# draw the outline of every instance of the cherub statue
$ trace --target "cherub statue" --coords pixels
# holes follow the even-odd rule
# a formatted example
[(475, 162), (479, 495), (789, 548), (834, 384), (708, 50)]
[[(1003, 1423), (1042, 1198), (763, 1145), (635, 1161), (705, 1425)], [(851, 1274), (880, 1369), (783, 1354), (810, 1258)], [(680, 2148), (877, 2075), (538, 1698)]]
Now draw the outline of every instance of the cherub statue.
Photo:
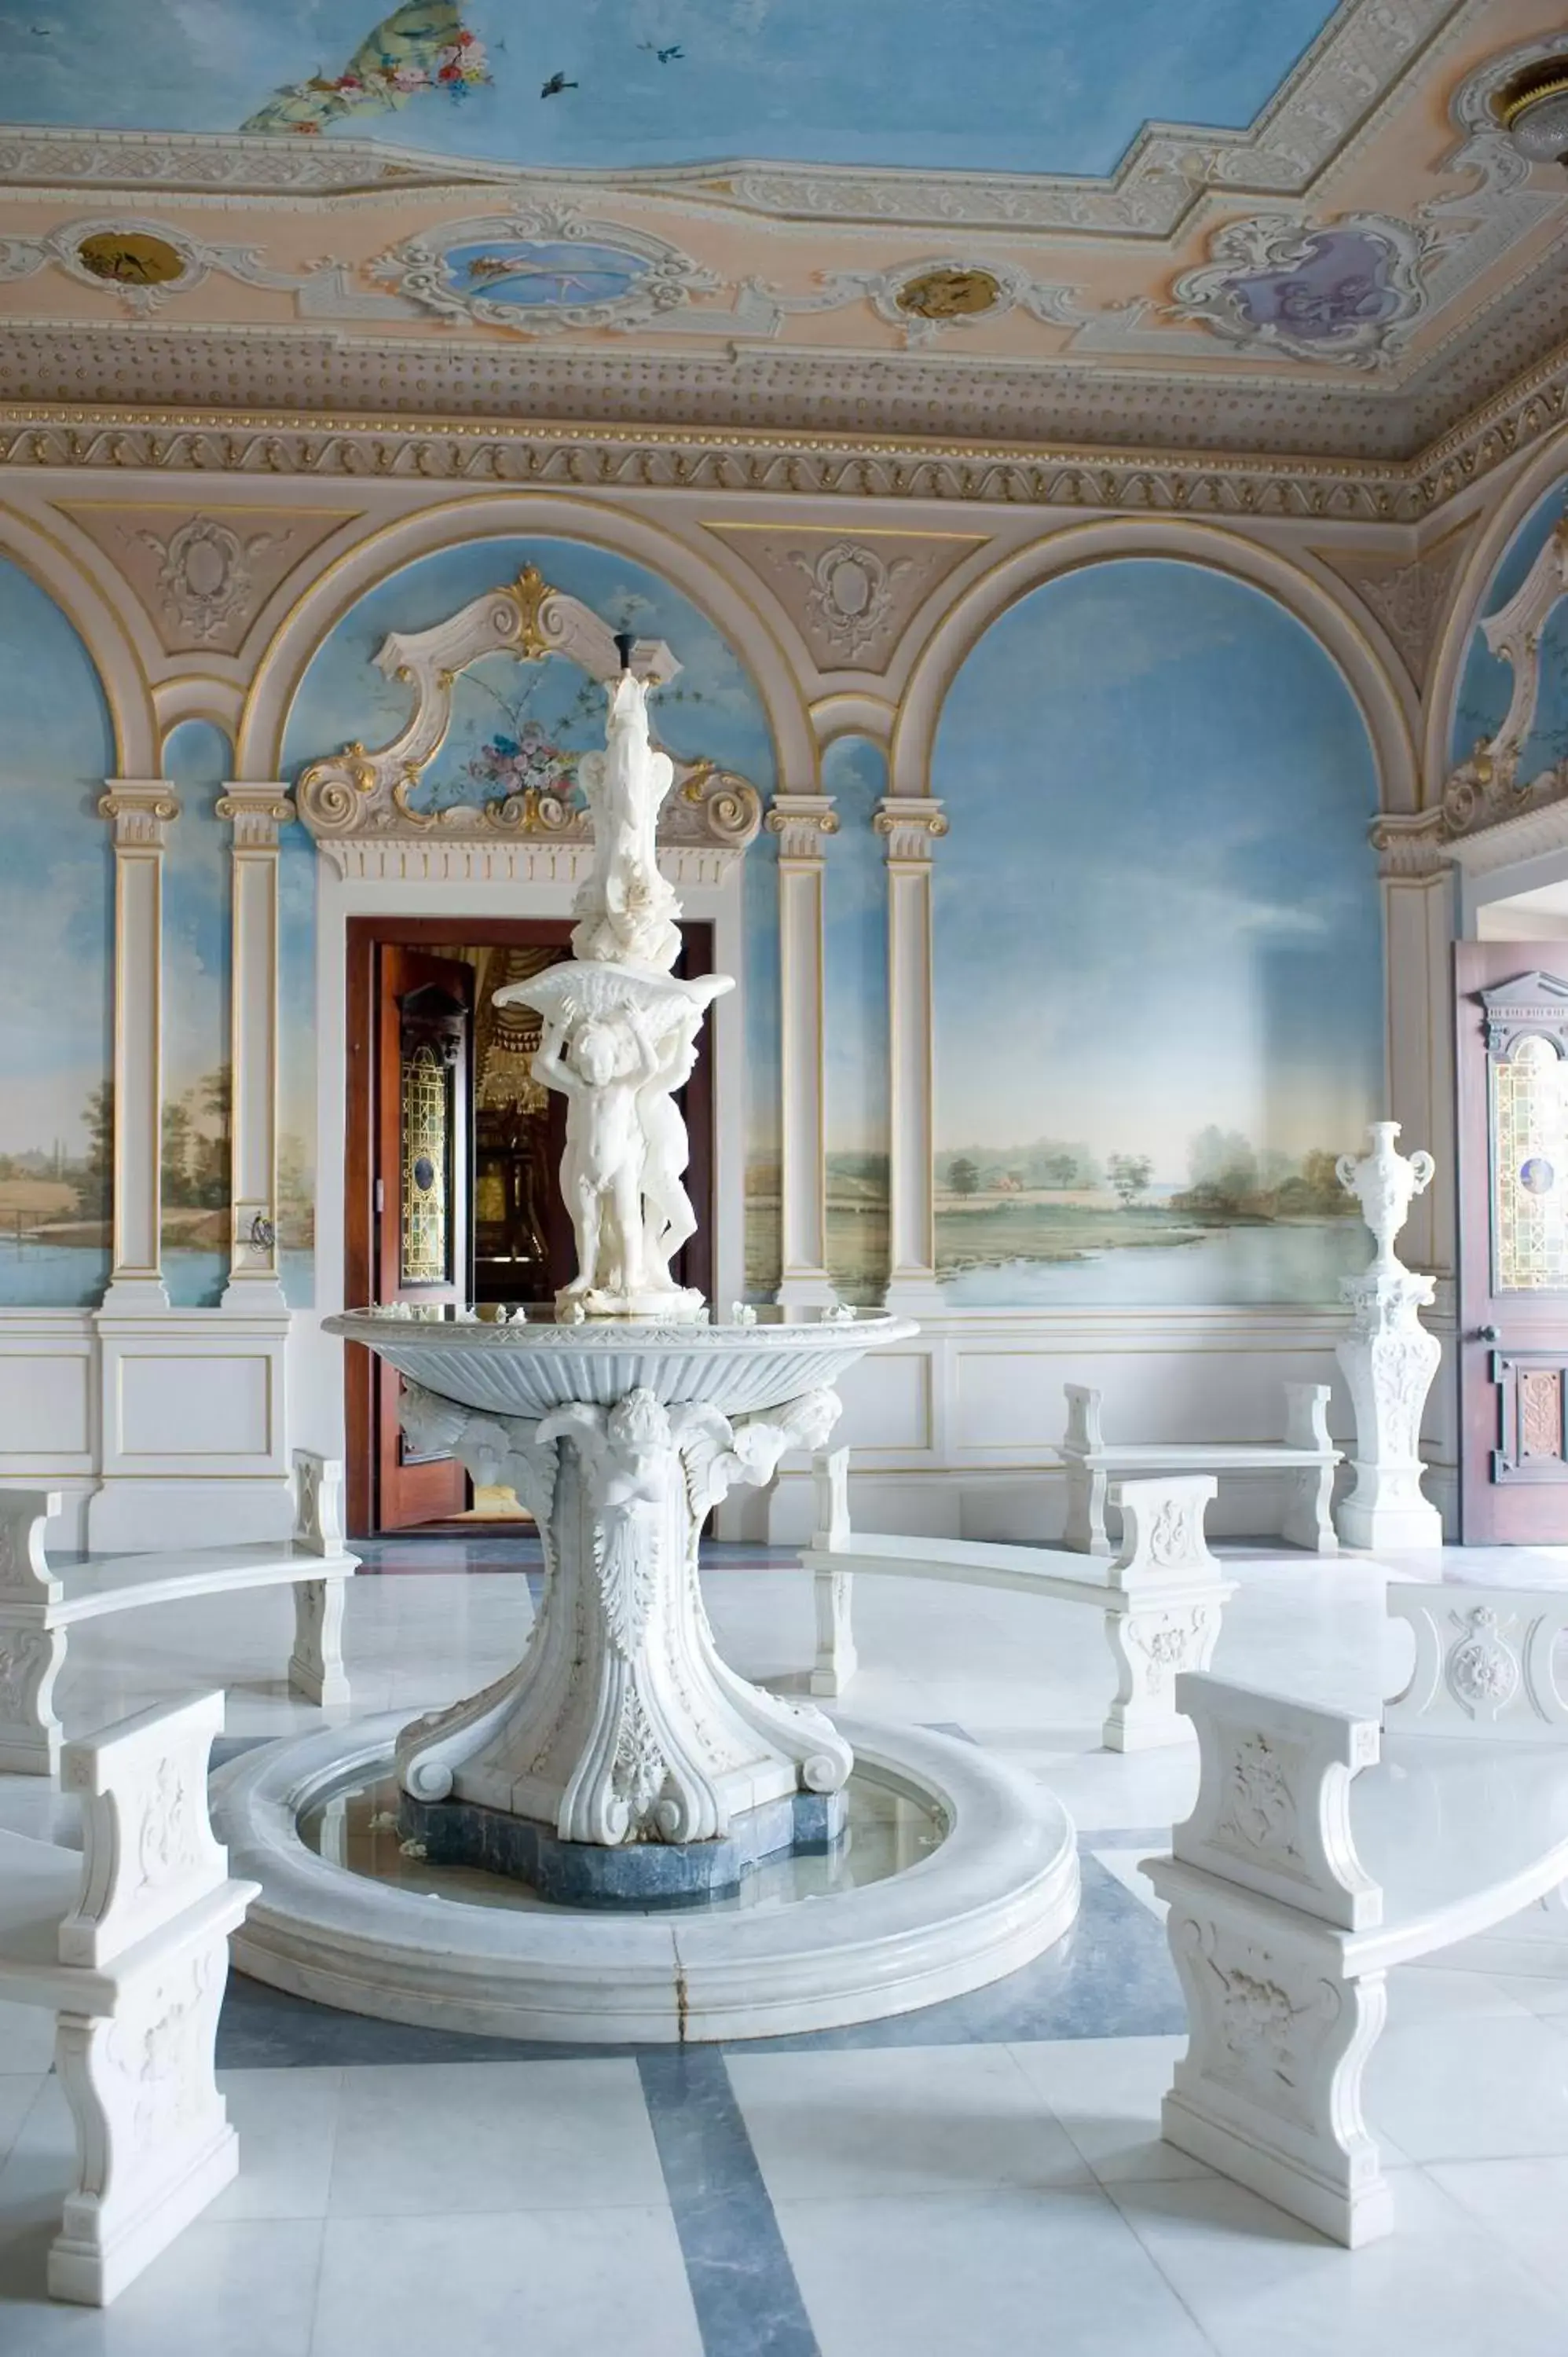
[(577, 1243), (578, 1274), (565, 1292), (573, 1299), (600, 1290), (615, 1294), (634, 1294), (642, 1285), (643, 1239), (640, 1197), (645, 1156), (638, 1094), (655, 1074), (659, 1060), (640, 1008), (629, 1005), (622, 1015), (581, 1017), (568, 1036), (562, 1020), (547, 1021), (532, 1068), (534, 1078), (564, 1093), (567, 1101), (565, 1145), (560, 1179)]
[(696, 1216), (682, 1179), (691, 1154), (683, 1115), (673, 1102), (673, 1094), (690, 1081), (697, 1058), (697, 1037), (705, 1016), (705, 1006), (693, 1004), (660, 1042), (658, 1069), (639, 1094), (638, 1107), (646, 1149), (642, 1181), (644, 1285), (659, 1291), (672, 1287), (669, 1263), (696, 1230)]

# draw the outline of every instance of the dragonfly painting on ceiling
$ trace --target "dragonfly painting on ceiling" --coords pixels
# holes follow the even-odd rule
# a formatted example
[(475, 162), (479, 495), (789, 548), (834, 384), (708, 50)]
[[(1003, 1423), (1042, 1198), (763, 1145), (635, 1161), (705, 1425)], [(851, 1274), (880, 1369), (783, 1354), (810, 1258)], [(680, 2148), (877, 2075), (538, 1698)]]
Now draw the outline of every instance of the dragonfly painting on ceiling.
[(484, 297), (490, 304), (509, 304), (526, 308), (561, 308), (623, 301), (649, 267), (649, 259), (618, 246), (541, 240), (515, 239), (448, 246), (444, 256), (444, 273), (455, 296)]

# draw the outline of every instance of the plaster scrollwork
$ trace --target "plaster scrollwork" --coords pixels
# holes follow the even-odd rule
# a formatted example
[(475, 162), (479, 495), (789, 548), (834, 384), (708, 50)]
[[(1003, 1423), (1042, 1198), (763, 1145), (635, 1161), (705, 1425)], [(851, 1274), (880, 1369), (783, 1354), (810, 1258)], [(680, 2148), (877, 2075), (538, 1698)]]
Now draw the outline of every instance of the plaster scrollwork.
[(152, 552), (156, 563), (156, 581), (166, 619), (179, 625), (200, 646), (223, 637), (230, 625), (248, 612), (257, 591), (252, 560), (277, 550), (292, 537), (287, 529), (242, 533), (211, 516), (197, 512), (165, 536), (142, 527), (129, 531), (124, 537)]
[(0, 282), (20, 280), (53, 265), (83, 287), (113, 292), (128, 315), (145, 317), (159, 310), (167, 296), (194, 290), (214, 271), (257, 287), (299, 291), (311, 274), (274, 271), (266, 265), (254, 247), (192, 238), (166, 221), (124, 215), (94, 217), (62, 223), (40, 238), (0, 238)]
[(841, 270), (820, 273), (817, 291), (799, 296), (750, 279), (746, 291), (787, 315), (820, 313), (865, 302), (878, 318), (900, 331), (906, 348), (928, 347), (952, 332), (1020, 310), (1044, 324), (1070, 328), (1082, 327), (1088, 315), (1078, 306), (1075, 288), (1036, 280), (1020, 268), (994, 257), (980, 258), (950, 254), (921, 258), (877, 271)]
[(571, 208), (539, 205), (501, 215), (456, 221), (404, 242), (369, 264), (369, 276), (450, 325), (469, 322), (533, 338), (606, 328), (619, 332), (647, 328), (686, 308), (693, 295), (722, 293), (724, 282), (676, 246), (623, 224), (585, 219)]
[[(360, 740), (305, 769), (295, 793), (299, 816), (316, 841), (328, 847), (356, 838), (388, 837), (472, 845), (477, 838), (497, 844), (519, 838), (586, 854), (593, 845), (589, 820), (566, 773), (479, 804), (456, 802), (421, 810), (411, 796), (448, 732), (456, 681), (472, 663), (499, 651), (524, 663), (560, 654), (603, 683), (621, 675), (621, 650), (609, 625), (583, 602), (553, 589), (532, 566), (512, 582), (480, 595), (445, 620), (417, 633), (390, 633), (372, 658), (379, 671), (412, 689), (414, 707), (403, 727), (384, 746), (369, 748)], [(706, 849), (721, 856), (744, 852), (762, 825), (761, 796), (749, 781), (706, 760), (674, 764), (674, 786), (660, 813), (660, 847)], [(661, 684), (681, 669), (664, 642), (638, 640), (630, 645), (630, 662), (639, 677)]]
[(1283, 1751), (1277, 1742), (1255, 1733), (1237, 1742), (1225, 1784), (1224, 1801), (1214, 1835), (1217, 1845), (1236, 1846), (1242, 1855), (1264, 1857), (1276, 1871), (1302, 1870), (1303, 1863), (1297, 1837), (1298, 1810), (1294, 1786), (1299, 1782), (1303, 1763), (1299, 1752)]
[(1294, 214), (1270, 213), (1227, 224), (1212, 239), (1208, 264), (1176, 279), (1169, 315), (1176, 320), (1200, 323), (1228, 341), (1299, 360), (1334, 362), (1361, 369), (1382, 368), (1396, 355), (1427, 302), (1422, 273), (1442, 239), (1440, 231), (1373, 213), (1348, 214), (1323, 223), (1305, 222)]
[(863, 543), (843, 539), (814, 556), (796, 548), (788, 552), (789, 562), (803, 578), (805, 614), (833, 654), (851, 663), (878, 640), (896, 611), (897, 586), (916, 570), (915, 560), (909, 557), (886, 559)]

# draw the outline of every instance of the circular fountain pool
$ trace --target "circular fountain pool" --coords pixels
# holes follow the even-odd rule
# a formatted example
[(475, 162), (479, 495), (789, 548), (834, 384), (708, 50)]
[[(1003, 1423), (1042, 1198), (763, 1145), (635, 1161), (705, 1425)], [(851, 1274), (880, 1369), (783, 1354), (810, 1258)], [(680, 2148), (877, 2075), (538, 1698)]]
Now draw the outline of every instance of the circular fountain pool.
[(855, 1754), (848, 1836), (829, 1853), (762, 1864), (726, 1901), (615, 1914), (550, 1905), (516, 1879), (430, 1861), (406, 1850), (396, 1829), (392, 1749), (407, 1713), (396, 1712), (242, 1754), (212, 1779), (213, 1820), (234, 1872), (263, 1886), (233, 1943), (237, 1970), (314, 2001), (396, 2020), (516, 2039), (595, 2043), (731, 2040), (827, 2029), (913, 2009), (987, 1984), (1027, 1963), (1066, 1932), (1077, 1912), (1079, 1884), (1073, 1827), (1059, 1802), (972, 1746), (927, 1730), (839, 1722)]

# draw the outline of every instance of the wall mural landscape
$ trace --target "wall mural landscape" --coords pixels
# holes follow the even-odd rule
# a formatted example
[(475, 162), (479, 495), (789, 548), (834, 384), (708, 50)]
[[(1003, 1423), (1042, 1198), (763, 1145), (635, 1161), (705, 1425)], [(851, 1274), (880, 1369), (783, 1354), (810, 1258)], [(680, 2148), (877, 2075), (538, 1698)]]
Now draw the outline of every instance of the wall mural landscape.
[(0, 990), (0, 1305), (27, 1307), (96, 1305), (111, 1266), (113, 856), (108, 828), (96, 806), (116, 762), (109, 715), (94, 666), (67, 618), (19, 566), (0, 557), (0, 805), (5, 856), (0, 864), (0, 937), (5, 943), (4, 990)]
[[(774, 746), (765, 710), (747, 672), (714, 624), (683, 595), (643, 565), (582, 542), (508, 536), (467, 544), (416, 561), (378, 586), (340, 619), (313, 657), (293, 702), (285, 735), (282, 774), (292, 782), (307, 763), (356, 739), (372, 745), (391, 739), (409, 716), (410, 689), (375, 669), (372, 657), (389, 632), (423, 630), (532, 565), (553, 587), (581, 599), (616, 629), (668, 640), (683, 668), (651, 705), (656, 738), (679, 760), (709, 759), (748, 779), (767, 799), (775, 782)], [(410, 800), (418, 810), (481, 803), (549, 784), (575, 795), (577, 760), (604, 743), (604, 693), (564, 657), (522, 665), (500, 654), (484, 657), (457, 679), (447, 735)], [(306, 1298), (314, 1161), (314, 905), (316, 854), (302, 828), (286, 829), (281, 873), (283, 1008), (283, 1233), (289, 1300)], [(777, 917), (764, 914), (776, 883), (775, 838), (765, 835), (747, 856), (748, 1286), (756, 1267), (761, 1290), (777, 1261), (778, 1049)]]
[(161, 1255), (166, 1288), (175, 1308), (214, 1308), (220, 1298), (229, 1273), (231, 1103), (230, 983), (231, 930), (230, 833), (212, 807), (232, 770), (231, 748), (224, 733), (208, 722), (191, 718), (172, 728), (164, 748), (164, 774), (176, 788), (182, 810), (167, 831), (163, 885), (164, 973)]
[(826, 1074), (827, 1266), (840, 1298), (861, 1305), (879, 1301), (886, 1285), (888, 1239), (888, 1024), (886, 882), (883, 844), (871, 825), (877, 802), (887, 791), (886, 759), (879, 747), (861, 737), (843, 737), (828, 746), (822, 761), (822, 791), (832, 795), (840, 829), (828, 842), (824, 883), (824, 971), (827, 1011)]
[(1372, 754), (1356, 704), (1328, 655), (1280, 605), (1230, 577), (1189, 564), (1128, 559), (1083, 569), (1033, 591), (993, 623), (960, 669), (941, 715), (930, 776), (952, 827), (935, 860), (938, 1269), (954, 1308), (1334, 1302), (1339, 1276), (1365, 1261), (1365, 1235), (1333, 1176), (1335, 1155), (1361, 1146), (1382, 1093), (1382, 967), (1379, 890), (1366, 831), (1378, 799)]
[(970, 7), (837, 5), (831, 0), (580, 0), (568, 11), (529, 0), (409, 0), (378, 16), (373, 0), (0, 0), (0, 51), (18, 89), (17, 118), (33, 123), (313, 137), (344, 135), (534, 167), (606, 167), (737, 157), (1009, 171), (1109, 173), (1146, 118), (1240, 128), (1252, 122), (1332, 13), (1332, 0), (1211, 0), (1176, 12), (1160, 0), (1128, 0), (1093, 17), (1075, 0), (976, 0)]

